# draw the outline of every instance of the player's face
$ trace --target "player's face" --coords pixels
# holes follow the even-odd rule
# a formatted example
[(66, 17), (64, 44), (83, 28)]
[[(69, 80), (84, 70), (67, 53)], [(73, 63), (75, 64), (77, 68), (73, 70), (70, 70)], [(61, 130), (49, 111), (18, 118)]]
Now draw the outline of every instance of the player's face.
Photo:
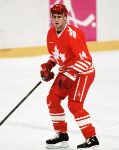
[(53, 14), (52, 16), (52, 20), (55, 27), (57, 29), (61, 28), (64, 24), (65, 26), (65, 20), (66, 20), (63, 14)]

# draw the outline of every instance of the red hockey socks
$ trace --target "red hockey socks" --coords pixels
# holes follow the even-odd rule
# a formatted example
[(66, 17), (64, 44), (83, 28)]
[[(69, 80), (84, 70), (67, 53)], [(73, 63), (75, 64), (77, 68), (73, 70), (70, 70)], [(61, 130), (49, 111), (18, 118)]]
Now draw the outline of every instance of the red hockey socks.
[(62, 132), (66, 132), (67, 130), (67, 123), (65, 121), (65, 115), (64, 110), (61, 105), (61, 101), (62, 99), (56, 95), (52, 94), (49, 94), (47, 98), (47, 103), (49, 110), (49, 111), (53, 125), (53, 126), (56, 131)]
[(88, 112), (84, 109), (83, 108), (82, 104), (79, 102), (73, 101), (69, 101), (69, 109), (74, 116), (75, 120), (76, 121), (78, 125), (81, 130), (82, 133), (86, 139), (95, 135), (96, 133), (95, 134), (95, 129), (92, 125), (90, 120), (90, 116)]

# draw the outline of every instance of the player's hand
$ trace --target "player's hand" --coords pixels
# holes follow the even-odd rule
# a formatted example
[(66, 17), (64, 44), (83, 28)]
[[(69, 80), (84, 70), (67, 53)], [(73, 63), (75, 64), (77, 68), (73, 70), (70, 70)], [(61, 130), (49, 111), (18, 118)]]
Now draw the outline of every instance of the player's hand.
[(51, 72), (52, 66), (50, 63), (45, 63), (41, 65), (41, 69), (40, 74), (43, 80), (47, 82), (54, 78), (54, 74), (55, 73)]
[(74, 83), (77, 77), (78, 76), (76, 71), (72, 70), (68, 71), (70, 72), (66, 72), (62, 73), (62, 76), (58, 84), (59, 88), (61, 89), (65, 88), (70, 89)]
[(65, 89), (70, 89), (72, 86), (74, 82), (74, 81), (64, 75), (62, 75), (62, 77), (59, 82), (58, 85), (60, 89), (67, 88)]

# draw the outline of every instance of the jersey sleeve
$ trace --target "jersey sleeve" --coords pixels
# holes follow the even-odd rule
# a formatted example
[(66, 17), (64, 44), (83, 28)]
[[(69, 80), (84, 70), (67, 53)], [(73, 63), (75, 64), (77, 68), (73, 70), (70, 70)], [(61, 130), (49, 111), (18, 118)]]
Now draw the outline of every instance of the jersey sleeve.
[(52, 63), (54, 66), (58, 63), (57, 62), (51, 53), (52, 51), (53, 46), (52, 43), (51, 30), (49, 30), (47, 36), (47, 45), (48, 51), (50, 55), (49, 60), (48, 58), (48, 63)]
[(94, 71), (94, 68), (92, 63), (92, 59), (88, 50), (85, 40), (84, 34), (83, 32), (79, 30), (78, 32), (77, 30), (76, 34), (74, 30), (74, 35), (76, 36), (72, 36), (70, 39), (71, 48), (76, 58), (76, 60), (74, 64), (73, 69), (79, 73), (80, 74), (86, 74), (90, 73)]
[(47, 62), (53, 65), (53, 68), (57, 63), (53, 56), (51, 55), (48, 60)]

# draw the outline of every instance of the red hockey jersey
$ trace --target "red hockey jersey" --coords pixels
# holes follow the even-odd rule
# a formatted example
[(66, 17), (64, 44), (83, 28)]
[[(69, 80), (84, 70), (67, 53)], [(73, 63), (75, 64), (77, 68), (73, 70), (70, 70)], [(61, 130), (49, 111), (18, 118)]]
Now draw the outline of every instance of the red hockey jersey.
[(49, 59), (49, 61), (52, 61), (60, 66), (59, 70), (62, 71), (60, 70), (64, 71), (70, 68), (71, 68), (78, 72), (79, 74), (84, 75), (90, 74), (90, 73), (94, 71), (94, 68), (92, 63), (92, 59), (90, 54), (87, 48), (83, 31), (78, 28), (75, 27), (67, 24), (64, 29), (60, 34), (57, 34), (56, 29), (53, 27), (52, 26), (48, 32), (47, 39), (47, 44), (48, 50), (51, 55)]

